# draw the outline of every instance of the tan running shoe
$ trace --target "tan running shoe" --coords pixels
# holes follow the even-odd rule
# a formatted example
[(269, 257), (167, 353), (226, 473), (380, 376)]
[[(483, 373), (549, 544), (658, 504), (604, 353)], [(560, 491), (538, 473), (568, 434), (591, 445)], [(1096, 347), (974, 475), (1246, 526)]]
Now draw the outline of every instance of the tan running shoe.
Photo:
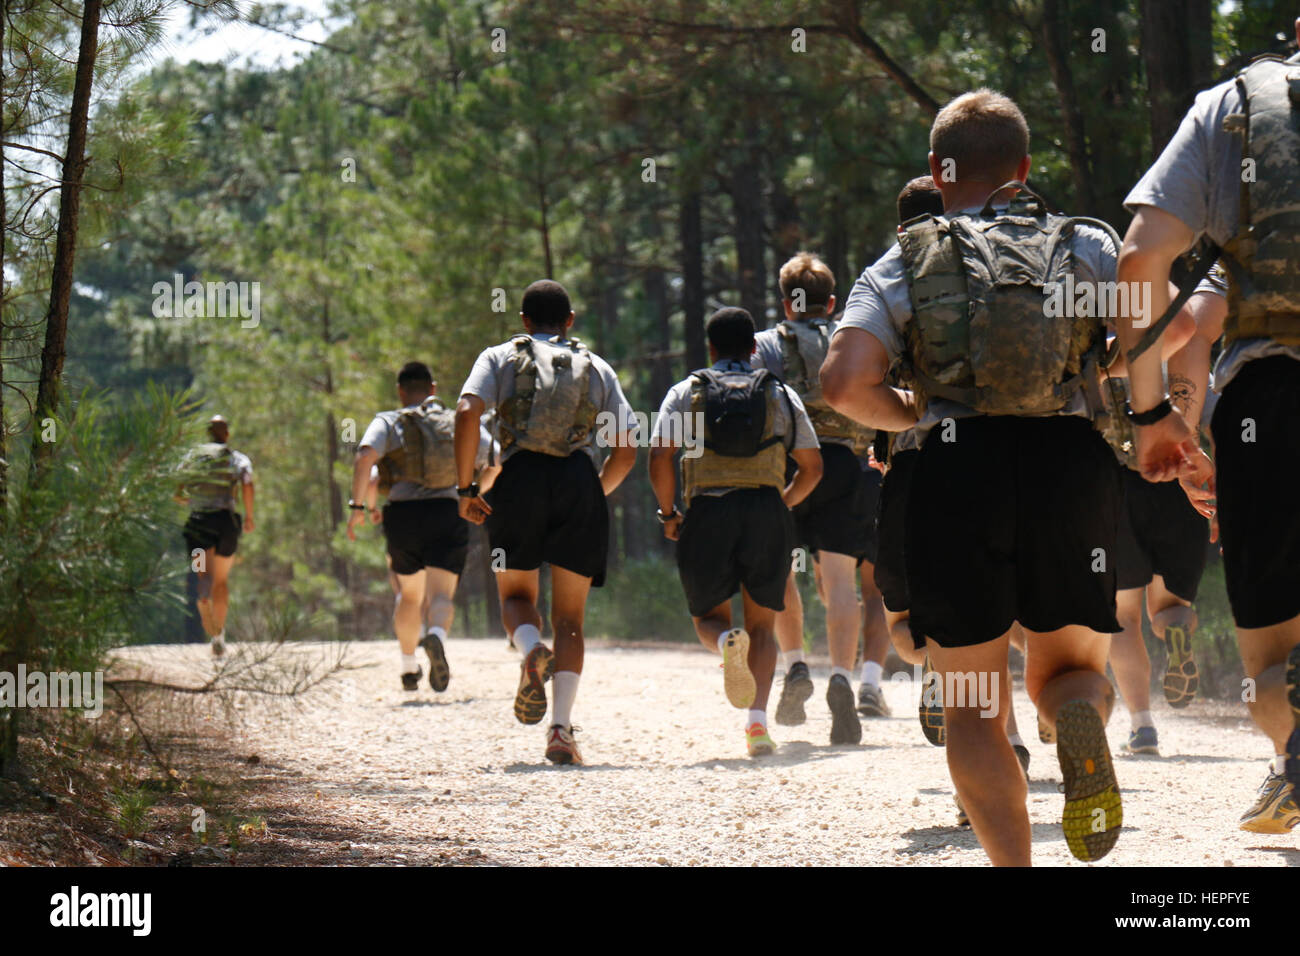
[(748, 659), (750, 636), (743, 628), (733, 628), (723, 636), (723, 654), (724, 688), (728, 701), (737, 709), (749, 709), (756, 696), (756, 681), (749, 668)]
[(577, 729), (572, 727), (566, 728), (558, 724), (554, 724), (549, 729), (545, 754), (547, 760), (558, 765), (570, 765), (583, 766), (582, 757), (574, 736)]
[(552, 651), (545, 645), (540, 643), (529, 652), (521, 664), (521, 675), (514, 705), (514, 712), (517, 719), (527, 725), (538, 724), (547, 712), (547, 701), (544, 682), (553, 676), (554, 668), (554, 657)]
[(1239, 829), (1259, 833), (1282, 834), (1289, 832), (1300, 823), (1300, 808), (1297, 804), (1292, 786), (1283, 775), (1274, 772), (1270, 765), (1269, 775), (1259, 789), (1256, 803), (1240, 818)]

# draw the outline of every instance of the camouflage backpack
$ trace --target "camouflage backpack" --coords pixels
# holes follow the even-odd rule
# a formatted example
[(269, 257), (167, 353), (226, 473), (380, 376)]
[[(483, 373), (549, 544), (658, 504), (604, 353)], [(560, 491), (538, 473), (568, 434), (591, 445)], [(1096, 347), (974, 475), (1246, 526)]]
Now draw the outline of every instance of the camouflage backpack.
[(683, 497), (687, 505), (699, 490), (709, 488), (733, 488), (784, 487), (787, 450), (781, 436), (775, 434), (778, 389), (791, 406), (791, 435), (787, 438), (792, 446), (794, 421), (792, 403), (777, 379), (766, 369), (744, 371), (736, 370), (702, 369), (691, 374), (690, 408), (693, 418), (704, 421), (703, 448), (699, 457), (682, 457)]
[[(899, 235), (914, 317), (906, 332), (907, 375), (913, 382), (921, 405), (935, 398), (949, 399), (989, 415), (1042, 415), (1061, 411), (1081, 388), (1086, 390), (1091, 408), (1096, 409), (1098, 369), (1104, 343), (1104, 320), (1098, 316), (1048, 317), (1046, 287), (1054, 282), (1061, 289), (1074, 267), (1069, 243), (1077, 223), (1089, 223), (1110, 233), (1118, 250), (1120, 240), (1106, 223), (1091, 219), (1047, 214), (1044, 202), (1021, 182), (1010, 182), (995, 191), (978, 214), (960, 214), (947, 218), (926, 215), (905, 223)], [(992, 209), (992, 198), (1012, 185), (1029, 196), (1015, 198), (1003, 214)]]
[(232, 451), (226, 443), (206, 442), (197, 446), (187, 462), (186, 472), (192, 477), (186, 483), (187, 494), (197, 502), (215, 502), (229, 499), (233, 494), (239, 480)]
[(1106, 413), (1097, 417), (1097, 426), (1115, 454), (1121, 465), (1137, 470), (1137, 452), (1134, 428), (1126, 413), (1125, 408), (1129, 398), (1128, 379), (1106, 375), (1101, 382), (1101, 391)]
[(398, 481), (413, 482), (427, 488), (445, 488), (457, 484), (454, 449), (455, 413), (432, 396), (416, 407), (401, 410), (394, 425), (402, 444), (378, 461), (379, 492), (386, 495)]
[(576, 337), (552, 342), (518, 334), (514, 338), (515, 393), (501, 403), (499, 417), (502, 450), (516, 447), (564, 458), (585, 445), (595, 425), (597, 409), (590, 399), (590, 380), (592, 372), (592, 355)]
[(872, 439), (872, 431), (834, 410), (823, 398), (819, 377), (820, 369), (825, 359), (836, 323), (822, 316), (799, 321), (784, 320), (775, 327), (781, 342), (786, 381), (801, 398), (819, 438), (839, 439), (853, 447), (855, 453), (863, 454)]

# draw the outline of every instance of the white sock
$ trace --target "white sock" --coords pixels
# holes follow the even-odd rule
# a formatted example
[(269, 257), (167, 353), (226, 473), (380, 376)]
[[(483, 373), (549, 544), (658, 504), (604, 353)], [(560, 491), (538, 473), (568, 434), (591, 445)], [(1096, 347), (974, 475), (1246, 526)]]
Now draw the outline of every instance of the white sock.
[(529, 624), (522, 624), (513, 632), (512, 640), (515, 647), (525, 658), (531, 650), (541, 642), (540, 630), (536, 626)]
[(1277, 754), (1270, 764), (1270, 772), (1279, 775), (1284, 773), (1287, 759), (1287, 754)]
[(849, 669), (842, 667), (832, 667), (831, 674), (832, 678), (837, 675), (844, 677), (845, 680), (851, 682), (851, 673)]
[(445, 629), (439, 626), (431, 626), (426, 631), (426, 635), (431, 634), (439, 638), (440, 641), (445, 641), (447, 637)]
[(767, 716), (765, 710), (749, 709), (747, 716), (746, 729), (756, 723), (762, 725), (766, 730), (766, 724)]
[(1131, 727), (1134, 732), (1143, 727), (1150, 727), (1154, 729), (1154, 723), (1152, 713), (1148, 710), (1131, 713)]
[(879, 686), (883, 673), (883, 668), (881, 664), (873, 661), (864, 661), (862, 665), (860, 679), (862, 684), (875, 687)]
[(581, 674), (570, 671), (557, 671), (552, 678), (552, 718), (551, 723), (563, 726), (566, 730), (571, 728), (571, 716)]
[(731, 633), (731, 629), (727, 629), (720, 634), (717, 640), (717, 647), (720, 654), (725, 652), (724, 651), (726, 640)]
[(1008, 734), (1008, 740), (1013, 747), (1019, 746), (1024, 748), (1024, 743), (1018, 732), (1014, 734)]
[(805, 654), (803, 648), (791, 651), (782, 651), (782, 657), (784, 666), (787, 671), (796, 663), (805, 662)]
[(213, 636), (212, 641), (215, 643), (223, 643), (225, 639), (224, 629), (217, 634)]
[(419, 672), (420, 668), (416, 655), (403, 653), (401, 656), (401, 673), (403, 674)]

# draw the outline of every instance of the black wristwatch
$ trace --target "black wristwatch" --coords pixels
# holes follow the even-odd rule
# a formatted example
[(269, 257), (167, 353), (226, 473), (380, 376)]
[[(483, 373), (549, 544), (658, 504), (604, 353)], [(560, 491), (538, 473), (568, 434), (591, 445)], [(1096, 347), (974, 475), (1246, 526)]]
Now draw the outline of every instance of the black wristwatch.
[(366, 506), (362, 503), (358, 503), (353, 499), (349, 499), (348, 504), (348, 509), (356, 511), (362, 511), (366, 510)]
[(661, 524), (665, 524), (674, 518), (681, 515), (675, 505), (669, 514), (665, 515), (657, 508), (655, 514), (656, 517)]
[(1130, 421), (1136, 426), (1148, 426), (1156, 424), (1174, 411), (1170, 400), (1167, 395), (1160, 403), (1148, 410), (1140, 413), (1134, 412), (1130, 403), (1125, 402), (1125, 412)]
[(466, 487), (457, 487), (457, 495), (462, 498), (477, 498), (480, 494), (479, 483), (475, 482)]

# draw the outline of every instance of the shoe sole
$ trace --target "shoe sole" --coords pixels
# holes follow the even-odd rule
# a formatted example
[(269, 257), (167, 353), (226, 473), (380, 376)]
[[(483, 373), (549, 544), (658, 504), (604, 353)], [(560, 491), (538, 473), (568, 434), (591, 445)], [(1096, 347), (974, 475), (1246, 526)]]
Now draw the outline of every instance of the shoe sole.
[(1038, 735), (1041, 742), (1047, 744), (1055, 743), (1056, 738), (1055, 733), (1040, 717), (1038, 720)]
[[(937, 672), (927, 670), (923, 676), (920, 700), (918, 706), (918, 717), (924, 735), (928, 742), (937, 747), (944, 747), (946, 743), (946, 726), (942, 704), (935, 706), (926, 703), (926, 696), (936, 693), (934, 689), (938, 684)], [(937, 676), (931, 678), (931, 673)]]
[(750, 638), (746, 632), (740, 630), (732, 634), (724, 644), (724, 688), (727, 699), (736, 709), (749, 709), (756, 698), (756, 681), (749, 668), (748, 661)]
[(548, 748), (545, 755), (547, 760), (556, 765), (567, 766), (565, 765), (582, 766), (582, 759), (566, 749), (555, 748), (555, 749)]
[(1058, 757), (1062, 771), (1065, 800), (1062, 823), (1068, 847), (1076, 858), (1086, 862), (1102, 859), (1114, 847), (1123, 823), (1122, 803), (1110, 756), (1103, 723), (1097, 711), (1084, 700), (1074, 700), (1065, 704), (1057, 715), (1056, 730)]
[(1287, 758), (1283, 773), (1296, 791), (1300, 793), (1300, 644), (1288, 653), (1286, 675), (1286, 687), (1287, 699), (1293, 714), (1294, 727), (1286, 746)]
[(860, 743), (862, 738), (862, 727), (856, 711), (855, 700), (852, 690), (845, 682), (833, 681), (828, 686), (826, 701), (832, 715), (832, 725), (830, 739), (832, 745)]
[(1147, 746), (1135, 748), (1130, 745), (1125, 745), (1124, 750), (1130, 754), (1139, 755), (1149, 755), (1160, 756), (1158, 746)]
[(1262, 819), (1263, 820), (1245, 822), (1238, 825), (1240, 830), (1255, 833), (1281, 835), (1291, 833), (1295, 825), (1289, 826), (1282, 822), (1272, 818)]
[(804, 705), (814, 693), (813, 681), (810, 676), (796, 679), (792, 681), (788, 679), (783, 682), (782, 690), (776, 711), (775, 720), (778, 725), (795, 726), (803, 724), (806, 720), (806, 713)]
[(759, 757), (770, 756), (775, 752), (775, 748), (773, 744), (765, 743), (752, 747), (747, 744), (748, 753), (750, 757)]
[(1162, 681), (1162, 688), (1167, 701), (1171, 707), (1178, 709), (1185, 707), (1194, 699), (1199, 687), (1199, 672), (1191, 646), (1190, 637), (1185, 628), (1169, 624), (1165, 629), (1165, 639), (1169, 654), (1167, 669)]
[[(533, 725), (541, 722), (547, 711), (547, 700), (545, 690), (545, 681), (550, 679), (554, 672), (554, 654), (544, 645), (538, 645), (521, 666), (522, 673), (514, 704), (514, 712), (518, 721), (527, 725)], [(538, 656), (537, 650), (544, 652)]]
[(450, 672), (442, 642), (436, 635), (430, 634), (425, 637), (421, 643), (425, 650), (430, 664), (429, 682), (432, 689), (436, 692), (442, 692), (446, 690), (449, 684)]

